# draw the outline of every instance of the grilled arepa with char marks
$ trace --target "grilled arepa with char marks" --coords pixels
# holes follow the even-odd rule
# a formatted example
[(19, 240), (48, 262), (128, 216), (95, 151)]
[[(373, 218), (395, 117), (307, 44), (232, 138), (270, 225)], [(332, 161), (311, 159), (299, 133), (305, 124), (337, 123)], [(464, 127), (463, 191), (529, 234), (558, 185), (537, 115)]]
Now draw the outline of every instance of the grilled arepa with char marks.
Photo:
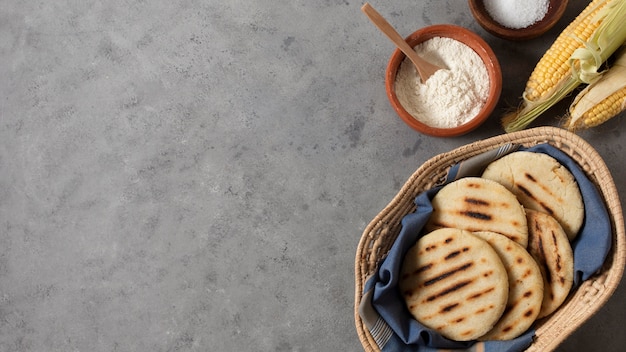
[(476, 177), (465, 177), (450, 183), (443, 187), (432, 199), (433, 212), (424, 228), (428, 232), (445, 227), (463, 229), (471, 232), (478, 231), (493, 231), (504, 235), (526, 248), (528, 238), (527, 220), (522, 206), (514, 194), (502, 185), (494, 181)]
[(555, 159), (547, 154), (523, 151), (519, 151), (507, 155), (489, 164), (483, 173), (481, 177), (493, 180), (503, 185), (518, 197), (520, 203), (526, 208), (544, 212), (554, 217), (561, 225), (565, 231), (570, 241), (574, 239), (583, 223), (584, 215), (584, 209), (582, 195), (575, 179), (568, 169), (563, 166)]
[(527, 209), (527, 213), (529, 228), (529, 239), (528, 250), (538, 264), (541, 271), (544, 284), (544, 296), (540, 313), (537, 318), (541, 318), (551, 314), (565, 301), (573, 284), (574, 266), (573, 250), (566, 234), (558, 222), (551, 215), (541, 212)]
[(499, 255), (507, 272), (509, 285), (508, 301), (503, 315), (491, 331), (479, 338), (479, 340), (508, 340), (517, 337), (523, 333), (533, 324), (541, 309), (543, 298), (544, 284), (539, 266), (525, 248), (501, 234), (486, 231), (472, 233), (489, 243)]
[(496, 251), (485, 241), (464, 230), (449, 228), (442, 228), (429, 233), (420, 238), (405, 256), (401, 271), (399, 287), (408, 309), (415, 319), (427, 327), (433, 329), (449, 339), (460, 341), (474, 340), (491, 330), (502, 314), (507, 302), (509, 289), (506, 269)]

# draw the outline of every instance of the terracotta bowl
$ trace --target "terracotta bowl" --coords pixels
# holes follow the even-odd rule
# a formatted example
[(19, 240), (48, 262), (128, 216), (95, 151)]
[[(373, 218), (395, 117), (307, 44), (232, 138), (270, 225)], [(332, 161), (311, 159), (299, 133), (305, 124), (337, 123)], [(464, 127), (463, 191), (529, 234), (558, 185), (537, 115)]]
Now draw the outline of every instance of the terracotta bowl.
[(553, 27), (560, 19), (566, 10), (568, 2), (567, 0), (550, 0), (548, 10), (543, 19), (527, 27), (520, 29), (513, 29), (504, 26), (493, 19), (486, 10), (485, 5), (483, 0), (468, 0), (470, 9), (475, 19), (483, 29), (495, 36), (505, 39), (515, 41), (520, 41), (532, 39), (540, 36)]
[(490, 84), (487, 100), (480, 111), (474, 118), (462, 125), (451, 128), (442, 128), (432, 127), (417, 120), (402, 106), (395, 92), (395, 83), (398, 70), (406, 56), (398, 49), (394, 51), (387, 66), (385, 80), (387, 96), (392, 106), (402, 120), (413, 129), (424, 134), (439, 137), (451, 137), (463, 135), (479, 127), (490, 115), (498, 103), (502, 89), (502, 75), (500, 65), (495, 54), (488, 44), (477, 34), (465, 28), (459, 26), (446, 24), (440, 24), (421, 28), (404, 39), (413, 47), (425, 41), (435, 37), (447, 37), (462, 42), (474, 50), (484, 62), (488, 72)]

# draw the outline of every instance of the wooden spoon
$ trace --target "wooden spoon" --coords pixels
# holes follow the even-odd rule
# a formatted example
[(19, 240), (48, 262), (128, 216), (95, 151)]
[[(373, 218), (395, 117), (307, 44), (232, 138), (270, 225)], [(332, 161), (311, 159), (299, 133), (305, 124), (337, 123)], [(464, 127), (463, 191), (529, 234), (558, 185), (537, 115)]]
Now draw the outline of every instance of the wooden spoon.
[(376, 26), (409, 58), (416, 68), (422, 82), (426, 82), (427, 79), (438, 70), (442, 68), (441, 67), (434, 65), (420, 57), (413, 49), (389, 23), (368, 3), (365, 3), (361, 9)]

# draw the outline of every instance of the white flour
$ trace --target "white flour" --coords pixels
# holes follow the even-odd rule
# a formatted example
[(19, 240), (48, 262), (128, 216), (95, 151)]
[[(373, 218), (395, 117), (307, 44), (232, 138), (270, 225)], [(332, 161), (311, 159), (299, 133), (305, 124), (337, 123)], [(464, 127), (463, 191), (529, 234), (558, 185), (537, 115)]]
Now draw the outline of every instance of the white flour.
[(477, 114), (485, 103), (488, 95), (489, 87), (489, 79), (487, 70), (480, 56), (465, 44), (450, 38), (436, 37), (424, 42), (415, 47), (415, 51), (425, 59), (446, 69), (439, 70), (423, 84), (420, 79), (413, 64), (407, 58), (402, 62), (397, 74), (395, 88), (398, 99), (404, 108), (417, 120), (432, 127), (447, 128), (459, 126), (467, 122)]

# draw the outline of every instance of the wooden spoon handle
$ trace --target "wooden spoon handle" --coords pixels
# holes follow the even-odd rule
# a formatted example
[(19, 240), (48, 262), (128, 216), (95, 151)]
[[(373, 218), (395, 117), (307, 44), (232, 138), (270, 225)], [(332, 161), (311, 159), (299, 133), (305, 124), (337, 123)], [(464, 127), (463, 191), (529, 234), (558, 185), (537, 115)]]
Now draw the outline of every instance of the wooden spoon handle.
[(376, 26), (407, 56), (414, 64), (423, 82), (424, 82), (436, 71), (441, 68), (434, 65), (421, 58), (396, 30), (368, 3), (365, 3), (361, 9)]

